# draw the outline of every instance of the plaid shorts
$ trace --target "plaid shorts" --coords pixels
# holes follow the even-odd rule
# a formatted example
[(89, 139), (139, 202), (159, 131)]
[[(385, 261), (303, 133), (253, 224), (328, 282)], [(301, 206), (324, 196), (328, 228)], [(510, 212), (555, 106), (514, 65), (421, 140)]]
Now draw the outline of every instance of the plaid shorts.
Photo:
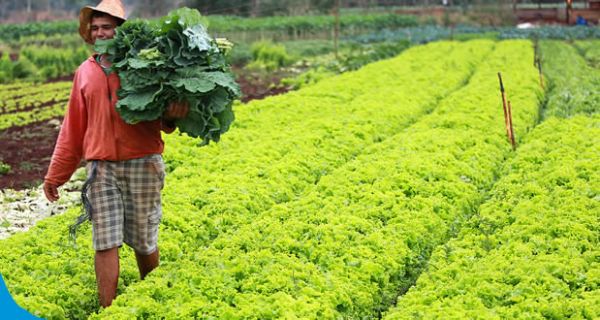
[(91, 216), (93, 235), (93, 245), (96, 252), (122, 246), (124, 242), (133, 248), (137, 253), (145, 255), (153, 253), (157, 249), (158, 229), (162, 216), (161, 199), (161, 191), (164, 185), (165, 169), (163, 160), (161, 155), (155, 154), (141, 158), (123, 161), (103, 161), (93, 160), (97, 163), (94, 167), (90, 161), (87, 165), (88, 175), (92, 175), (92, 170), (96, 170), (94, 179), (87, 194), (92, 208)]

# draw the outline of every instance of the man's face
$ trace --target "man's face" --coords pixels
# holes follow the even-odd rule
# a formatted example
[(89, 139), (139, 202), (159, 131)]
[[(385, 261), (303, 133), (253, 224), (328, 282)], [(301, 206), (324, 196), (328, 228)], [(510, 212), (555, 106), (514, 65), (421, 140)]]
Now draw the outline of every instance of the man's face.
[(91, 37), (94, 44), (97, 39), (105, 40), (113, 38), (115, 34), (115, 28), (117, 27), (117, 23), (116, 19), (111, 17), (105, 16), (97, 17), (92, 18), (91, 23)]

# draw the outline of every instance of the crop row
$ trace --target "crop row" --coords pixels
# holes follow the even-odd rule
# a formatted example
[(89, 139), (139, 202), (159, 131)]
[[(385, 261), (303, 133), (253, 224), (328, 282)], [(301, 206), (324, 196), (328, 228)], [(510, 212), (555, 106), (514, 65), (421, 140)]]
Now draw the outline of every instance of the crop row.
[[(400, 291), (407, 289), (426, 261), (433, 247), (444, 242), (461, 223), (471, 215), (495, 180), (502, 162), (511, 153), (504, 136), (503, 121), (499, 105), (495, 72), (502, 69), (512, 85), (512, 102), (520, 107), (515, 114), (518, 134), (524, 134), (537, 120), (539, 86), (534, 67), (522, 57), (534, 57), (529, 41), (499, 43), (476, 71), (466, 86), (441, 101), (437, 109), (403, 131), (367, 149), (354, 159), (325, 176), (296, 200), (278, 204), (256, 215), (242, 225), (222, 233), (206, 246), (201, 239), (206, 235), (206, 227), (189, 230), (184, 226), (168, 230), (172, 243), (163, 242), (162, 249), (169, 260), (144, 281), (128, 287), (109, 308), (91, 318), (122, 319), (147, 315), (158, 318), (319, 318), (376, 318), (391, 305)], [(387, 108), (401, 107), (404, 100), (387, 100)], [(184, 220), (189, 213), (179, 209), (177, 219)], [(190, 193), (183, 179), (175, 182)], [(333, 96), (335, 92), (321, 91), (322, 96)], [(223, 223), (224, 214), (214, 218)]]
[(539, 46), (541, 54), (543, 70), (553, 94), (548, 97), (546, 108), (544, 111), (544, 117), (556, 116), (563, 117), (567, 117), (572, 114), (584, 113), (588, 114), (597, 113), (600, 102), (600, 91), (597, 89), (600, 84), (600, 71), (588, 65), (585, 59), (580, 56), (575, 48), (559, 41), (541, 41)]
[[(211, 32), (252, 31), (281, 31), (293, 34), (299, 32), (321, 32), (328, 29), (332, 29), (335, 24), (335, 18), (329, 14), (322, 16), (299, 16), (277, 17), (251, 18), (242, 18), (231, 16), (212, 16), (208, 19)], [(340, 16), (340, 25), (343, 29), (356, 28), (363, 28), (375, 30), (385, 28), (397, 28), (418, 25), (416, 17), (393, 14), (349, 14)]]
[(485, 27), (459, 26), (451, 28), (432, 25), (414, 26), (397, 29), (384, 29), (371, 33), (345, 37), (343, 39), (351, 42), (366, 43), (408, 41), (415, 43), (424, 43), (441, 40), (462, 40), (476, 38), (501, 39), (554, 39), (567, 40), (598, 39), (600, 36), (600, 28), (576, 27), (554, 26), (546, 26), (528, 29), (518, 29), (514, 27)]
[[(333, 170), (363, 152), (368, 147), (400, 131), (434, 108), (439, 100), (464, 84), (472, 73), (474, 68), (492, 48), (492, 42), (472, 42), (467, 44), (439, 43), (411, 49), (394, 59), (370, 65), (356, 72), (329, 79), (307, 89), (236, 107), (237, 119), (232, 129), (220, 143), (198, 148), (197, 141), (184, 137), (166, 136), (166, 159), (169, 173), (164, 194), (164, 216), (161, 232), (162, 267), (172, 268), (184, 257), (193, 255), (197, 246), (208, 245), (223, 233), (232, 233), (273, 206), (297, 199)], [(66, 247), (68, 219), (72, 218), (72, 214), (43, 222), (28, 234), (16, 235), (0, 244), (0, 268), (14, 297), (28, 309), (48, 318), (82, 318), (96, 310), (97, 301), (94, 294), (82, 294), (95, 291), (90, 256), (83, 251), (89, 250), (89, 229), (81, 231), (87, 236), (77, 241), (83, 250), (76, 250)], [(123, 250), (122, 254), (129, 259), (122, 268), (121, 291), (135, 281), (135, 267), (131, 268), (131, 251)], [(31, 281), (40, 281), (45, 285), (31, 286)]]
[(51, 104), (60, 102), (66, 104), (69, 97), (69, 93), (71, 86), (71, 82), (63, 82), (56, 85), (40, 85), (36, 86), (37, 91), (27, 94), (11, 92), (0, 92), (0, 97), (4, 96), (4, 95), (13, 97), (2, 98), (0, 102), (0, 114), (4, 115), (9, 113), (13, 113), (21, 111), (25, 109), (32, 109), (32, 111)]
[(23, 97), (28, 96), (34, 96), (42, 94), (44, 92), (48, 92), (63, 91), (70, 88), (72, 85), (72, 83), (68, 81), (57, 82), (44, 84), (40, 84), (31, 82), (17, 82), (10, 84), (0, 85), (0, 103), (4, 103), (1, 105), (3, 106), (7, 105), (5, 101), (12, 100), (17, 100)]
[(522, 39), (546, 39), (567, 40), (590, 39), (596, 39), (600, 37), (600, 28), (583, 26), (564, 26), (553, 25), (549, 26), (545, 26), (540, 28), (502, 28), (498, 38), (505, 39), (513, 39), (517, 38)]
[(589, 65), (597, 69), (600, 69), (600, 42), (599, 38), (594, 40), (583, 40), (574, 42), (575, 47), (579, 50), (587, 61)]
[(598, 199), (600, 195), (600, 164), (597, 159), (600, 152), (600, 116), (591, 117), (577, 116), (571, 119), (552, 118), (535, 129), (507, 167), (507, 173), (491, 192), (492, 198), (483, 205), (457, 239), (437, 248), (429, 264), (428, 270), (418, 281), (416, 286), (398, 300), (398, 306), (385, 319), (414, 319), (457, 318), (505, 319), (509, 318), (596, 319), (600, 316), (600, 205)]
[(0, 40), (4, 42), (14, 41), (19, 39), (24, 36), (39, 34), (51, 35), (52, 34), (64, 34), (77, 32), (77, 23), (73, 21), (57, 21), (55, 22), (38, 22), (22, 24), (2, 24), (0, 27)]
[(47, 120), (58, 117), (63, 116), (65, 112), (67, 103), (65, 101), (61, 102), (57, 102), (45, 107), (28, 111), (4, 114), (0, 115), (0, 131), (14, 126), (22, 126), (36, 122)]
[(0, 130), (16, 126), (23, 126), (32, 123), (59, 117), (64, 115), (65, 110), (71, 85), (71, 82), (58, 82), (40, 85), (32, 83), (19, 83), (5, 86), (1, 86), (0, 95), (1, 100), (0, 105)]
[(12, 82), (14, 83), (0, 85), (0, 93), (3, 97), (3, 99), (7, 98), (9, 93), (10, 93), (14, 94), (16, 90), (17, 91), (30, 86), (34, 85), (33, 83), (29, 82)]

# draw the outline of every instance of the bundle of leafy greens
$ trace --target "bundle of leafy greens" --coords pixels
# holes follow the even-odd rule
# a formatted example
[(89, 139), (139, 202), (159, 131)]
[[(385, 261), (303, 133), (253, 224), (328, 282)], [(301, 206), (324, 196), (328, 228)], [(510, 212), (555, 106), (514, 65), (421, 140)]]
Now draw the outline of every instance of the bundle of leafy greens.
[(212, 39), (205, 28), (206, 22), (197, 10), (181, 8), (171, 12), (157, 22), (152, 23), (144, 20), (130, 20), (117, 28), (114, 38), (109, 40), (97, 40), (95, 46), (96, 53), (106, 54), (112, 63), (111, 70), (117, 72), (120, 78), (121, 86), (118, 95), (117, 109), (124, 121), (131, 124), (160, 118), (171, 101), (189, 101), (190, 111), (186, 118), (176, 120), (175, 123), (179, 130), (193, 137), (201, 137), (205, 145), (211, 141), (218, 142), (221, 134), (225, 133), (234, 119), (232, 108), (233, 101), (240, 96), (240, 91), (224, 55), (230, 48), (230, 42)]

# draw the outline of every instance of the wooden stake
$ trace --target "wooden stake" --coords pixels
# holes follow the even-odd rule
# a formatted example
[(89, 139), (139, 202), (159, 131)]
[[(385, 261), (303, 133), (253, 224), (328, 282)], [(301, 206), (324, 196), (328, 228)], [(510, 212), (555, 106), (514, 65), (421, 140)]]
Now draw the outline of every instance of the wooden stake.
[(509, 132), (509, 138), (513, 148), (513, 150), (516, 150), (516, 145), (513, 128), (512, 117), (512, 109), (511, 105), (510, 100), (506, 103), (508, 103), (508, 112)]
[(505, 124), (507, 136), (510, 142), (510, 129), (508, 117), (508, 112), (507, 101), (505, 92), (502, 79), (501, 74), (502, 73), (498, 72), (498, 76), (500, 85), (500, 89), (502, 98), (503, 107), (505, 122)]

